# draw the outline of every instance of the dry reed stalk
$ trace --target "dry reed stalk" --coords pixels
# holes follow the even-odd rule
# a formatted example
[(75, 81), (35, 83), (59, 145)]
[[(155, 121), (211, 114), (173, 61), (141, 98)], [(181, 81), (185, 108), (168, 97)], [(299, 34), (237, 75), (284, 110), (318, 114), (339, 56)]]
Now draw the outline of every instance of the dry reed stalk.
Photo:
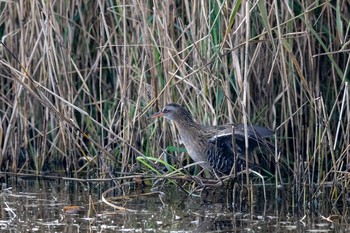
[[(347, 48), (348, 44), (349, 6), (346, 1), (334, 2), (295, 1), (291, 2), (264, 1), (148, 1), (49, 1), (45, 2), (20, 0), (16, 2), (0, 2), (0, 37), (12, 53), (1, 47), (0, 72), (0, 165), (3, 170), (7, 170), (39, 173), (45, 170), (63, 169), (78, 176), (85, 175), (84, 171), (93, 176), (113, 176), (113, 172), (120, 176), (143, 169), (135, 157), (161, 157), (169, 163), (176, 163), (176, 159), (161, 152), (163, 148), (180, 148), (175, 128), (164, 123), (146, 121), (147, 112), (156, 111), (168, 102), (177, 102), (187, 107), (196, 118), (207, 124), (220, 124), (234, 122), (263, 125), (276, 129), (275, 174), (276, 187), (286, 182), (294, 184), (295, 193), (302, 198), (308, 185), (315, 183), (320, 185), (330, 181), (344, 185), (348, 182), (342, 172), (349, 172), (350, 115), (348, 82), (350, 60)], [(188, 159), (182, 150), (172, 153), (186, 163)]]

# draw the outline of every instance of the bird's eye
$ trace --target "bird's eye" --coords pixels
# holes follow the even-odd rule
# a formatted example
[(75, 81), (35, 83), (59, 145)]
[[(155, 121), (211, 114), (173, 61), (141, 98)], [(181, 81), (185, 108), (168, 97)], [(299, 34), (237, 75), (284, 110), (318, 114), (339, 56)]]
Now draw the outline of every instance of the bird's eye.
[(166, 107), (164, 110), (163, 108), (163, 113), (168, 113), (169, 111)]

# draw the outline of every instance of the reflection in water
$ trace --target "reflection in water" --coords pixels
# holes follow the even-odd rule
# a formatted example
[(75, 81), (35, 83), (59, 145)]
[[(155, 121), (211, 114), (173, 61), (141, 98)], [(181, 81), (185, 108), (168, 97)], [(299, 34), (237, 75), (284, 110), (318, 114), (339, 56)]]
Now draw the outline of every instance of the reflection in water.
[[(68, 232), (91, 231), (95, 232), (136, 231), (191, 231), (195, 232), (216, 231), (259, 231), (282, 232), (289, 230), (302, 233), (306, 230), (347, 232), (350, 228), (347, 207), (343, 206), (335, 208), (328, 204), (325, 194), (309, 203), (303, 208), (292, 194), (290, 187), (285, 187), (276, 191), (274, 186), (267, 186), (267, 202), (263, 201), (262, 186), (253, 186), (252, 205), (247, 200), (245, 190), (238, 190), (235, 194), (236, 203), (232, 205), (233, 194), (225, 190), (206, 191), (199, 196), (188, 197), (174, 185), (161, 191), (158, 195), (151, 195), (145, 196), (133, 195), (142, 192), (138, 190), (130, 191), (133, 196), (121, 199), (117, 202), (122, 206), (136, 211), (131, 212), (117, 211), (100, 201), (102, 193), (109, 188), (110, 184), (101, 185), (100, 183), (84, 183), (71, 181), (25, 180), (15, 179), (3, 184), (1, 191), (0, 227), (2, 231), (15, 232), (50, 232), (59, 231)], [(71, 213), (62, 210), (71, 206), (80, 206), (78, 210)], [(121, 195), (120, 190), (108, 195)]]

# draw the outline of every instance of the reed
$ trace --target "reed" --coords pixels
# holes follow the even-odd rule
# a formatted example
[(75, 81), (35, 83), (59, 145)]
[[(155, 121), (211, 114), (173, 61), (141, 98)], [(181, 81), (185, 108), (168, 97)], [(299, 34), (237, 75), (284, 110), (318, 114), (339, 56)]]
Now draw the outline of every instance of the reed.
[[(196, 118), (207, 124), (220, 124), (234, 122), (263, 125), (276, 130), (275, 141), (277, 150), (274, 155), (276, 184), (291, 182), (297, 198), (302, 197), (306, 189), (316, 192), (311, 184), (323, 185), (331, 182), (334, 190), (334, 199), (347, 192), (349, 181), (350, 152), (349, 55), (349, 3), (345, 1), (187, 1), (82, 1), (19, 1), (0, 1), (0, 36), (3, 43), (0, 47), (0, 165), (2, 171), (37, 173), (63, 170), (71, 176), (98, 177), (155, 171), (147, 166), (157, 164), (152, 157), (162, 159), (168, 167), (188, 159), (178, 143), (175, 129), (166, 122), (147, 120), (148, 114), (158, 110), (167, 103), (176, 102), (186, 106)], [(173, 148), (169, 154), (161, 151), (166, 148)]]

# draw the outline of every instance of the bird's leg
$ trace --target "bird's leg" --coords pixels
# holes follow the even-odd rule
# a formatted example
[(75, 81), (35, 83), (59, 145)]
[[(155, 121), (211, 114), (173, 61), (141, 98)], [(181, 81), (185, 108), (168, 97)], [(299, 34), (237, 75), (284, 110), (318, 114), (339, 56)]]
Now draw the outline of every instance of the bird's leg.
[[(211, 172), (215, 177), (217, 179), (213, 180), (207, 180), (206, 178), (206, 182), (204, 182), (202, 181), (204, 180), (197, 176), (199, 175), (192, 177), (197, 184), (204, 189), (207, 187), (216, 188), (214, 187), (219, 187), (223, 186), (224, 183), (223, 183), (222, 179), (220, 179), (216, 172), (213, 170), (211, 170)], [(213, 181), (219, 181), (215, 183)]]
[(197, 184), (199, 184), (200, 187), (205, 188), (206, 187), (205, 182), (204, 184), (201, 178), (197, 176), (193, 176), (192, 178), (194, 179)]
[(204, 185), (205, 184), (199, 184), (199, 186), (194, 187), (194, 189), (187, 195), (191, 196), (195, 193), (193, 192), (199, 191), (199, 196), (201, 196), (203, 191), (205, 190), (205, 186), (204, 187), (200, 185)]
[(213, 184), (207, 183), (209, 184), (203, 183), (200, 179), (200, 183), (198, 187), (194, 189), (191, 193), (196, 192), (194, 191), (199, 191), (199, 196), (203, 197), (203, 193), (205, 193), (207, 197), (208, 193), (209, 195), (208, 191), (208, 188), (215, 188), (211, 191), (214, 193), (214, 191), (216, 188), (221, 186), (223, 184), (217, 185), (219, 184)]
[(224, 184), (220, 177), (216, 174), (215, 170), (212, 170), (212, 172), (217, 180), (220, 181), (216, 184), (221, 184), (218, 186), (222, 186)]
[(197, 186), (188, 194), (189, 196), (193, 195), (193, 193), (197, 191), (199, 192), (199, 196), (203, 197), (202, 196), (203, 192), (206, 192), (207, 196), (208, 194), (208, 193), (206, 189), (208, 186), (204, 183), (203, 183), (202, 179), (198, 178), (200, 177), (194, 176), (192, 178), (198, 186)]

